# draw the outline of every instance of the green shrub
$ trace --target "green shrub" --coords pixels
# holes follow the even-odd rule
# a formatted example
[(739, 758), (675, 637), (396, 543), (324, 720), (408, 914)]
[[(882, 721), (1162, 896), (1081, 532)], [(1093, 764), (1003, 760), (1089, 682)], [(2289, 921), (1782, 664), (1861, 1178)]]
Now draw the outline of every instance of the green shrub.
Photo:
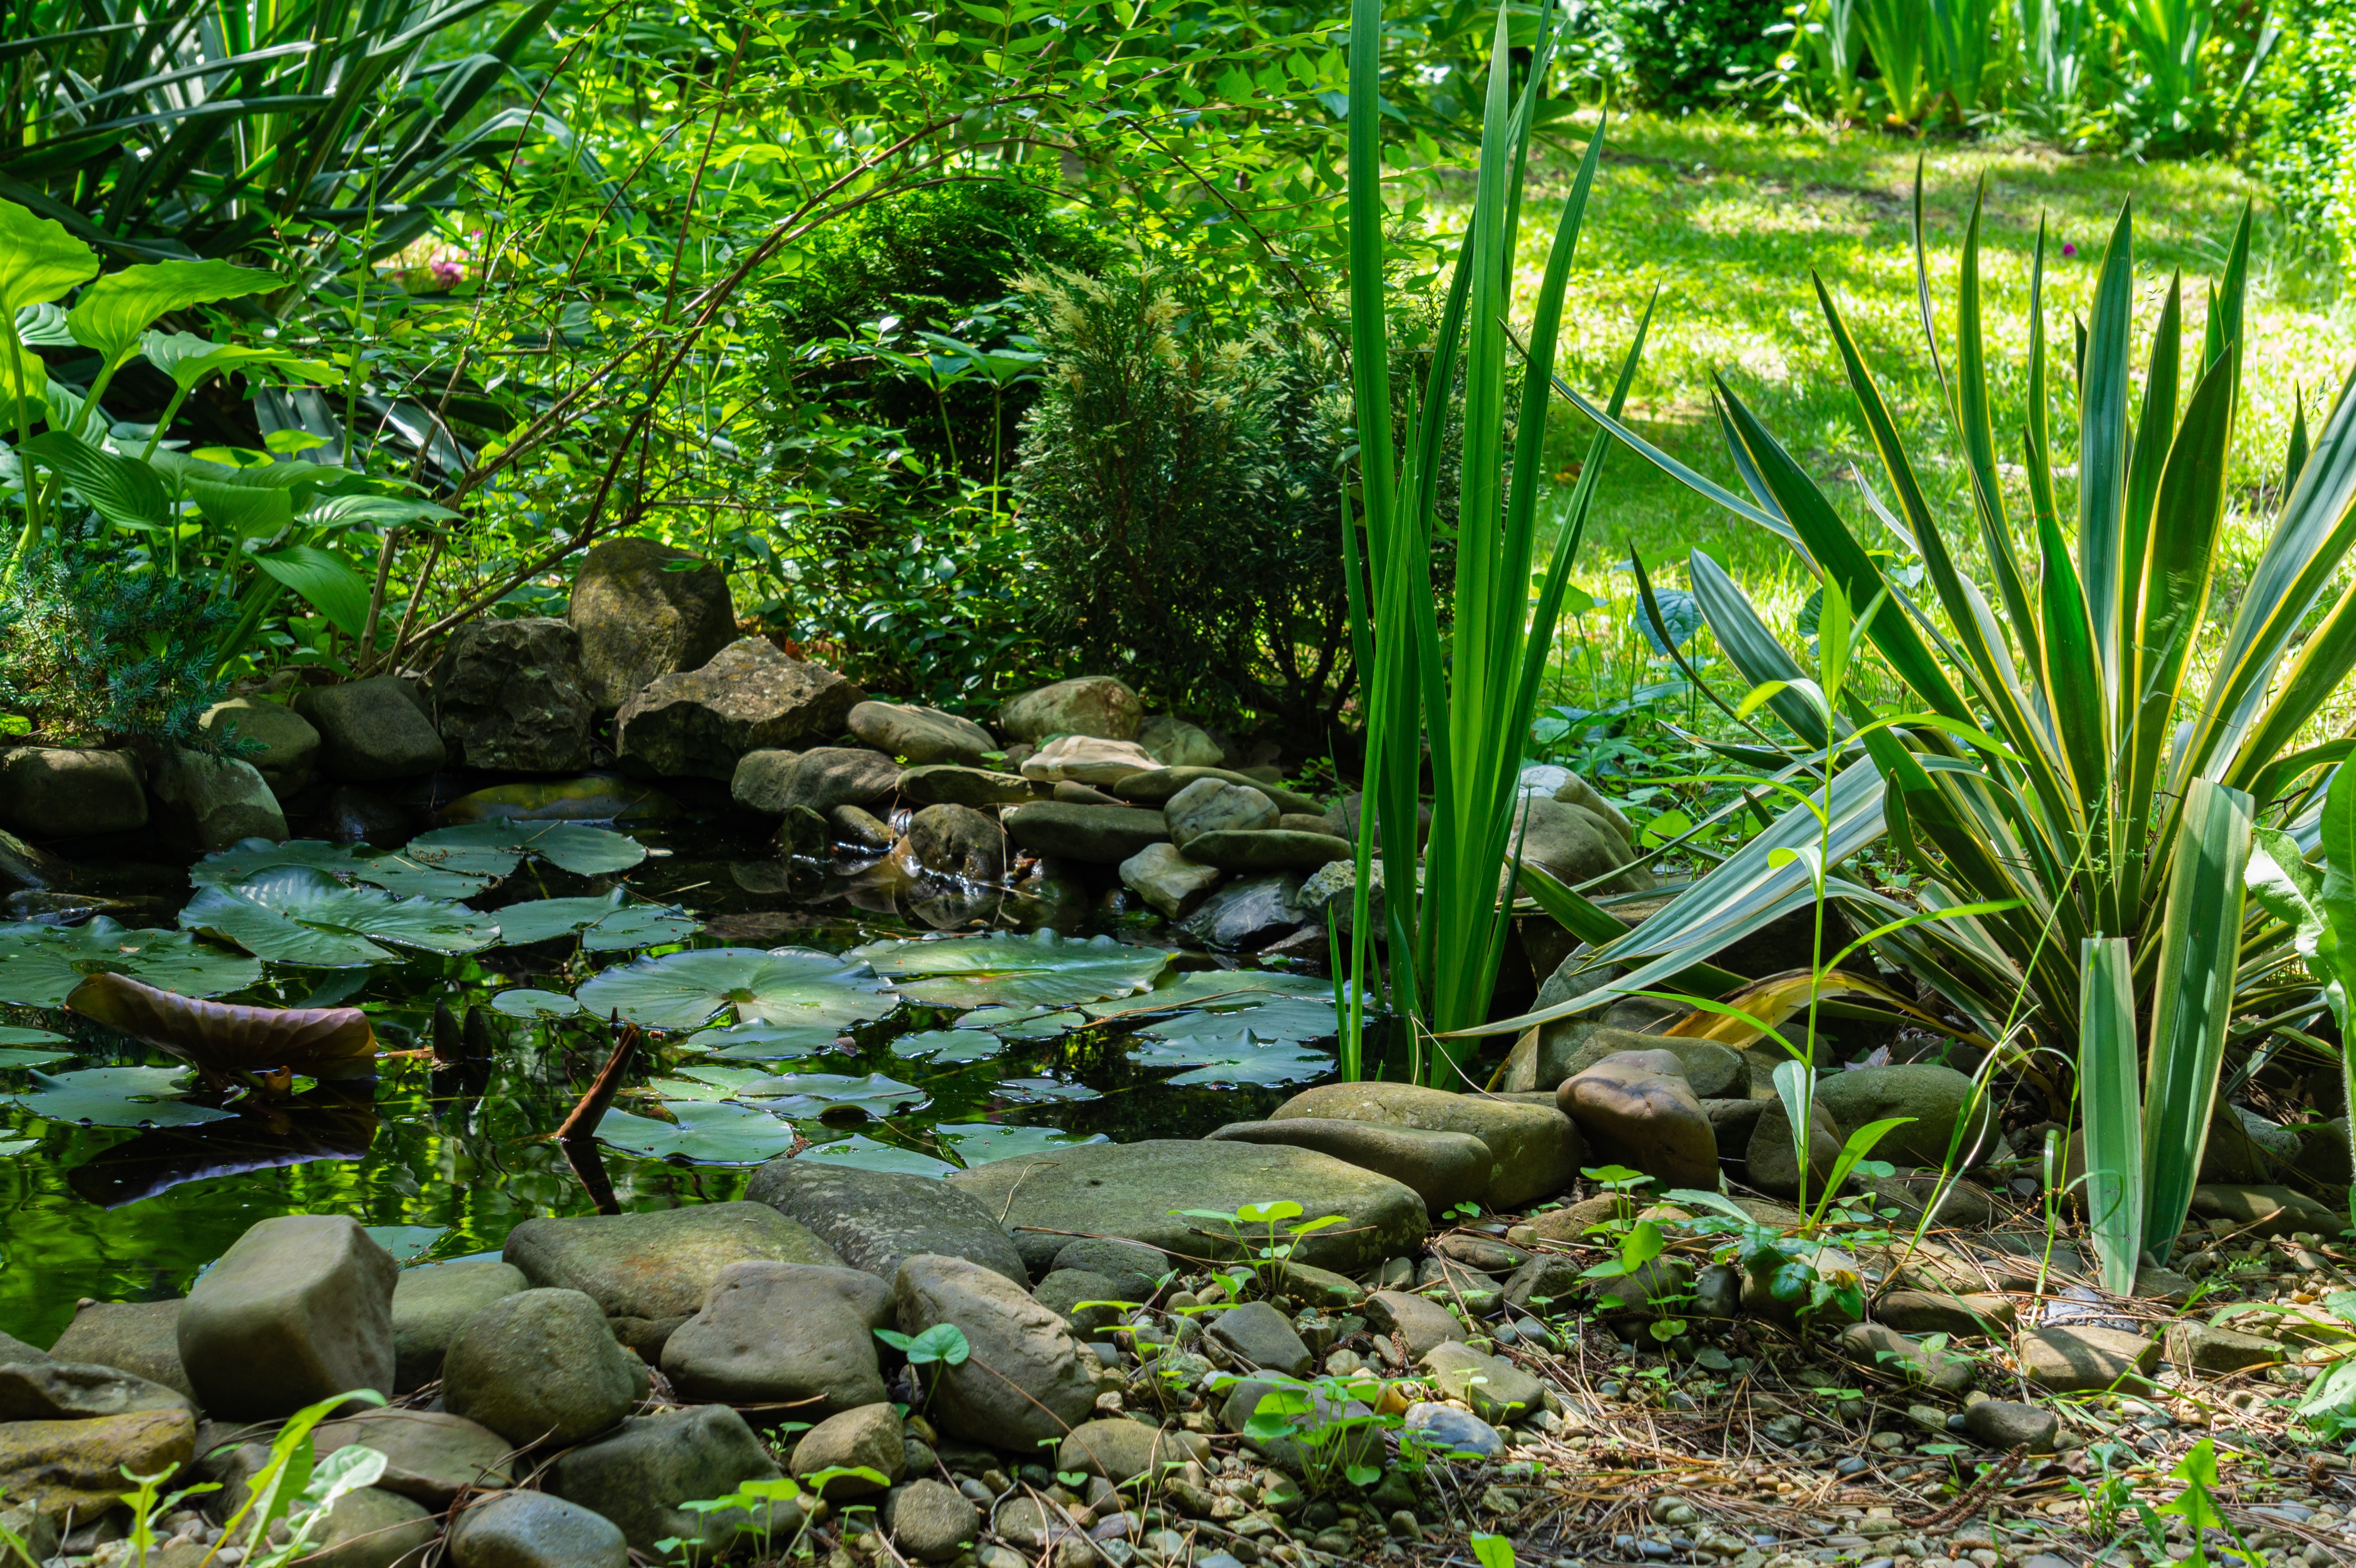
[(1773, 68), (1779, 48), (1766, 33), (1784, 20), (1783, 0), (1596, 0), (1579, 11), (1569, 52), (1587, 70), (1633, 104), (1680, 113), (1723, 104), (1725, 90)]
[(2257, 127), (2250, 146), (2250, 159), (2293, 221), (2325, 241), (2343, 259), (2356, 247), (2356, 0), (2290, 0), (2280, 43), (2261, 76), (2253, 107)]

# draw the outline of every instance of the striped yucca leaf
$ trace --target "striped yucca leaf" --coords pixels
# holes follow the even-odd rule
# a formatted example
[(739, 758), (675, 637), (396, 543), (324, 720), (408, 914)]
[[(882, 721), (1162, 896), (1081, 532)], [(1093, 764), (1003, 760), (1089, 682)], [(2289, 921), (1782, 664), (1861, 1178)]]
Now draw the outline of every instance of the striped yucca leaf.
[(2137, 1053), (2130, 944), (2122, 938), (2092, 938), (2083, 944), (2080, 967), (2084, 989), (2078, 1019), (2078, 1076), (2085, 1137), (2084, 1204), (2104, 1286), (2119, 1295), (2131, 1295), (2144, 1240), (2146, 1169), (2136, 1087)]

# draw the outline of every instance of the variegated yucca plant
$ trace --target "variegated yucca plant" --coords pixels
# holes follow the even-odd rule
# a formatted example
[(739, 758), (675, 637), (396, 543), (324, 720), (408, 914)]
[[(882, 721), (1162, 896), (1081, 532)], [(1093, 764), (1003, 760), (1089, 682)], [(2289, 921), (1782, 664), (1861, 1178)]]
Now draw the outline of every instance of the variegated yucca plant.
[[(2312, 623), (2356, 539), (2356, 403), (2344, 386), (2312, 444), (2297, 422), (2264, 551), (2234, 603), (2212, 603), (2243, 361), (2250, 222), (2245, 215), (2207, 303), (2187, 392), (2182, 278), (2171, 280), (2150, 338), (2139, 399), (2132, 378), (2133, 214), (2117, 218), (2073, 356), (2079, 425), (2073, 516), (2048, 429), (2053, 388), (2043, 309), (2044, 237), (2035, 250), (2025, 417), (1999, 434), (1983, 334), (1978, 205), (1964, 239), (1954, 340), (1942, 343), (1929, 287), (1918, 183), (1915, 233), (1921, 312), (1965, 492), (1951, 505), (1934, 499), (1834, 299), (1819, 281), (1816, 295), (1881, 470), (1862, 525), (1845, 517), (1810, 473), (1721, 381), (1717, 416), (1747, 495), (1724, 489), (1644, 442), (1605, 409), (1574, 400), (1618, 439), (1716, 503), (1787, 542), (1808, 571), (1855, 606), (1885, 598), (1866, 636), (1912, 711), (1875, 721), (1852, 690), (1828, 722), (1802, 672), (1736, 585), (1697, 551), (1690, 563), (1696, 596), (1724, 651), (1802, 742), (1774, 760), (1785, 778), (1810, 778), (1832, 757), (1826, 822), (1795, 809), (1631, 932), (1571, 901), (1600, 979), (1587, 996), (1492, 1028), (1525, 1027), (1662, 983), (1818, 895), (1794, 850), (1822, 842), (1828, 869), (1881, 838), (1921, 874), (1920, 905), (1952, 916), (1898, 926), (1871, 945), (1950, 1004), (1980, 1035), (2074, 1058), (2088, 1146), (2088, 1201), (2107, 1279), (2123, 1289), (2146, 1246), (2165, 1253), (2185, 1218), (2215, 1104), (2230, 1025), (2259, 1036), (2322, 1010), (2311, 981), (2293, 971), (2293, 928), (2243, 895), (2254, 829), (2279, 826), (2313, 854), (2325, 783), (2356, 741), (2297, 746), (2356, 660), (2356, 585)], [(1848, 876), (1826, 875), (1822, 890), (1875, 928), (1900, 921), (1909, 908)]]

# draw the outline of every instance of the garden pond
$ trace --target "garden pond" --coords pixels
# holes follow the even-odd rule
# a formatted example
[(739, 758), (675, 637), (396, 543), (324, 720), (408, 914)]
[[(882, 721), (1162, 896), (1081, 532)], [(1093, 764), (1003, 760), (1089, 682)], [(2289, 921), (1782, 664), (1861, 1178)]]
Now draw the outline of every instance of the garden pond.
[[(279, 1212), (339, 1212), (360, 1219), (399, 1256), (447, 1259), (496, 1250), (524, 1219), (595, 1211), (601, 1183), (624, 1209), (732, 1199), (759, 1163), (788, 1153), (930, 1174), (1074, 1141), (1198, 1136), (1331, 1074), (1335, 993), (1320, 975), (1188, 950), (1090, 881), (1037, 875), (1007, 889), (941, 882), (885, 856), (819, 862), (784, 856), (762, 818), (614, 778), (520, 785), (444, 777), (387, 790), (307, 791), (289, 805), (294, 838), (163, 865), (139, 837), (76, 845), (72, 863), (37, 858), (0, 932), (0, 1329), (46, 1344), (85, 1299), (132, 1301), (176, 1296), (250, 1224)], [(183, 994), (274, 1007), (359, 1007), (380, 1047), (373, 1078), (209, 1088), (188, 1066), (62, 1005), (74, 984), (113, 972)], [(616, 1020), (645, 1030), (642, 1048), (583, 1170), (552, 1136), (613, 1050)]]

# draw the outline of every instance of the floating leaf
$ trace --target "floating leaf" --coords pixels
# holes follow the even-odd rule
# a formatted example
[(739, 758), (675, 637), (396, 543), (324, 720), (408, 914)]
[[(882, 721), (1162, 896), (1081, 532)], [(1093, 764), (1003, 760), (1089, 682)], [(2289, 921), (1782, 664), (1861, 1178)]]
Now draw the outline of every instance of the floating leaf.
[(412, 838), (402, 855), (422, 865), (493, 879), (508, 875), (526, 854), (540, 856), (565, 871), (583, 876), (628, 871), (646, 859), (646, 848), (626, 834), (567, 821), (487, 821), (436, 830)]
[(533, 988), (517, 988), (499, 993), (490, 998), (489, 1004), (494, 1010), (509, 1016), (525, 1019), (571, 1016), (581, 1013), (580, 1005), (571, 995)]
[(251, 1073), (287, 1068), (323, 1080), (368, 1076), (374, 1072), (378, 1046), (368, 1016), (357, 1008), (284, 1009), (230, 1004), (177, 995), (117, 974), (100, 974), (84, 979), (67, 998), (67, 1007), (209, 1072)]
[(728, 1100), (734, 1097), (730, 1090), (711, 1084), (682, 1079), (661, 1078), (650, 1080), (648, 1087), (664, 1101), (690, 1101), (710, 1102)]
[(401, 899), (378, 887), (347, 886), (313, 867), (293, 866), (263, 871), (232, 886), (205, 886), (178, 917), (181, 925), (232, 942), (262, 959), (316, 967), (346, 967), (399, 961), (399, 956), (378, 942), (443, 953), (470, 952), (489, 945), (499, 936), (497, 922), (461, 905), (423, 897)]
[(981, 1123), (943, 1124), (935, 1128), (935, 1138), (948, 1144), (968, 1168), (1006, 1158), (1038, 1155), (1083, 1144), (1109, 1142), (1104, 1134), (1076, 1135), (1053, 1127)]
[(848, 1138), (814, 1145), (796, 1158), (819, 1159), (868, 1170), (938, 1177), (949, 1175), (957, 1166), (917, 1152), (855, 1134)]
[(834, 1048), (840, 1031), (833, 1026), (792, 1026), (750, 1025), (726, 1028), (707, 1029), (690, 1037), (684, 1044), (690, 1048), (711, 1052), (721, 1059), (766, 1061), (798, 1058), (825, 1053)]
[(1294, 1044), (1332, 1036), (1338, 1028), (1329, 990), (1322, 998), (1280, 997), (1252, 1006), (1220, 1012), (1190, 1012), (1146, 1025), (1138, 1036), (1171, 1041), (1190, 1041), (1207, 1050), (1241, 1050), (1247, 1041), (1262, 1046), (1280, 1042)]
[(1321, 998), (1328, 1004), (1326, 1034), (1333, 1032), (1331, 1021), (1332, 982), (1293, 973), (1268, 970), (1192, 971), (1175, 977), (1171, 983), (1129, 997), (1089, 1004), (1082, 1010), (1098, 1019), (1163, 1009), (1187, 1008), (1219, 1012), (1258, 1006), (1278, 997)]
[(262, 979), (262, 966), (252, 958), (217, 947), (184, 931), (124, 928), (103, 915), (77, 927), (0, 925), (0, 1002), (57, 1008), (81, 980), (93, 973), (123, 973), (183, 995), (208, 996), (241, 989)]
[(16, 1069), (47, 1065), (58, 1061), (70, 1059), (74, 1053), (63, 1051), (48, 1051), (13, 1047), (0, 1047), (0, 1069)]
[(1173, 955), (1169, 950), (1126, 946), (1103, 936), (1070, 940), (1044, 929), (1029, 938), (1005, 934), (931, 940), (886, 940), (854, 949), (848, 956), (867, 961), (909, 999), (932, 1004), (966, 1007), (988, 1004), (1062, 1006), (1128, 994), (1150, 983)]
[(231, 1112), (210, 1107), (183, 1104), (169, 1097), (185, 1090), (187, 1069), (179, 1068), (114, 1067), (49, 1076), (35, 1071), (30, 1074), (35, 1090), (17, 1098), (22, 1110), (46, 1120), (112, 1127), (190, 1126), (231, 1119)]
[(67, 1043), (67, 1036), (49, 1030), (23, 1026), (0, 1026), (0, 1046), (28, 1046)]
[(0, 1157), (13, 1156), (37, 1147), (38, 1140), (29, 1139), (0, 1139)]
[(1078, 1101), (1101, 1098), (1098, 1091), (1083, 1084), (1067, 1083), (1055, 1079), (1041, 1077), (1037, 1078), (1002, 1079), (993, 1086), (993, 1093), (1018, 1103), (1043, 1103), (1054, 1101)]
[(768, 1075), (751, 1069), (710, 1066), (682, 1068), (681, 1076), (722, 1088), (733, 1098), (759, 1100), (780, 1114), (815, 1116), (835, 1107), (853, 1107), (881, 1119), (898, 1107), (922, 1105), (926, 1098), (921, 1090), (876, 1073), (860, 1076), (821, 1073)]
[(403, 896), (459, 899), (481, 891), (490, 880), (429, 867), (361, 844), (337, 844), (316, 840), (295, 840), (278, 844), (256, 836), (205, 857), (189, 870), (190, 880), (198, 886), (235, 885), (262, 871), (288, 866), (306, 866), (342, 880), (365, 882)]
[(628, 1154), (701, 1164), (744, 1165), (763, 1163), (789, 1150), (797, 1137), (789, 1124), (766, 1112), (731, 1103), (680, 1102), (669, 1106), (677, 1121), (673, 1122), (608, 1109), (600, 1122), (595, 1134), (598, 1141)]
[(399, 1262), (405, 1264), (422, 1254), (448, 1231), (448, 1227), (412, 1225), (383, 1225), (364, 1227), (364, 1231)]
[(504, 943), (515, 946), (580, 934), (583, 947), (589, 950), (618, 950), (685, 941), (701, 927), (685, 909), (657, 904), (628, 904), (626, 891), (617, 887), (605, 896), (541, 899), (510, 905), (495, 911)]
[(694, 1029), (732, 1006), (739, 1022), (835, 1028), (886, 1015), (897, 1003), (865, 965), (811, 950), (719, 948), (647, 957), (599, 972), (576, 992), (582, 1006), (599, 1017), (613, 1013), (649, 1029)]
[(1189, 1069), (1166, 1081), (1177, 1086), (1248, 1084), (1267, 1087), (1310, 1081), (1333, 1071), (1333, 1058), (1285, 1040), (1263, 1044), (1248, 1038), (1215, 1045), (1190, 1039), (1148, 1040), (1135, 1059), (1141, 1067)]
[(892, 1040), (890, 1049), (894, 1056), (905, 1058), (925, 1058), (940, 1064), (966, 1063), (986, 1059), (1001, 1052), (1004, 1044), (998, 1036), (983, 1030), (958, 1028), (915, 1032)]
[(1091, 1021), (1084, 1013), (1077, 1011), (1061, 1011), (1041, 1014), (1012, 1023), (1000, 1026), (993, 1032), (1002, 1038), (1012, 1040), (1036, 1040), (1055, 1038), (1088, 1026)]

